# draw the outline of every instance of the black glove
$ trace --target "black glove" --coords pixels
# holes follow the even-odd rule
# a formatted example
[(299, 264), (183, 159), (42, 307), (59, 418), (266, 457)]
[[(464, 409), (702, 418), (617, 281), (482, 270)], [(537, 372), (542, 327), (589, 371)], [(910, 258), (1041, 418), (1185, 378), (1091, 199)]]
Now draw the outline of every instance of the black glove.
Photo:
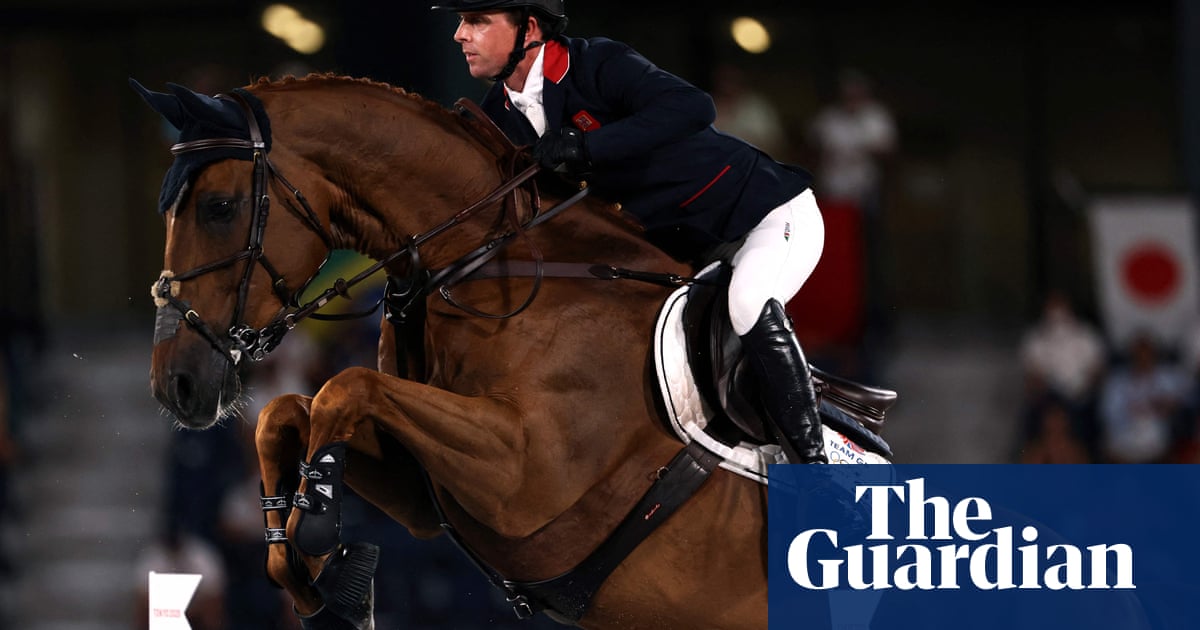
[(587, 153), (583, 133), (572, 127), (564, 127), (556, 132), (550, 131), (543, 135), (534, 146), (532, 153), (533, 157), (547, 170), (552, 170), (564, 164), (573, 170), (588, 167), (590, 162)]

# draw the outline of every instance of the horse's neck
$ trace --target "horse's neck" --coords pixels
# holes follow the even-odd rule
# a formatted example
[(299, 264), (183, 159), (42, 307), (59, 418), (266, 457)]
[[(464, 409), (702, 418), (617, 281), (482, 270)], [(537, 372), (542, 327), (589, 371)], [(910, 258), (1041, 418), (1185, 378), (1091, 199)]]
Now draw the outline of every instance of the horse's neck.
[[(304, 160), (316, 166), (330, 186), (330, 222), (337, 246), (356, 250), (377, 259), (399, 250), (412, 235), (423, 233), (486, 194), (501, 181), (494, 155), (447, 113), (437, 111), (432, 105), (376, 86), (347, 85), (303, 99), (303, 108), (282, 107), (278, 124), (273, 118), (277, 145), (284, 143)], [(446, 257), (441, 250), (449, 248), (440, 241), (470, 238), (482, 240), (488, 226), (476, 220), (456, 229), (456, 239), (437, 239), (421, 252), (434, 259)], [(262, 96), (270, 112), (272, 94)]]
[[(300, 106), (280, 101), (278, 120), (273, 117), (277, 146), (283, 144), (319, 170), (330, 186), (331, 225), (338, 244), (380, 260), (402, 248), (411, 236), (424, 233), (489, 194), (502, 180), (496, 148), (482, 133), (472, 131), (452, 114), (415, 98), (375, 85), (318, 85), (306, 93), (290, 96), (287, 89), (261, 95), (270, 112), (274, 99), (299, 98)], [(616, 264), (672, 265), (671, 260), (643, 241), (610, 207), (596, 200), (588, 200), (537, 229), (537, 240), (547, 260), (579, 260), (582, 253)], [(497, 227), (501, 210), (499, 204), (455, 226), (452, 232), (429, 241), (420, 249), (424, 264), (439, 267), (485, 242)], [(560, 200), (551, 194), (543, 200), (543, 209)]]

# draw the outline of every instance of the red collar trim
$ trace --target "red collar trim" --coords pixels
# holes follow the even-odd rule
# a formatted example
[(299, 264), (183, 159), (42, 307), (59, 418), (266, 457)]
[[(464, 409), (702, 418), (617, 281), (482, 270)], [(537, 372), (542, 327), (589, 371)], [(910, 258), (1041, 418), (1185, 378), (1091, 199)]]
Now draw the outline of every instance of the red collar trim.
[(556, 84), (561, 82), (569, 70), (570, 64), (570, 57), (568, 49), (558, 41), (552, 40), (545, 44), (545, 49), (543, 61), (543, 73), (545, 78)]

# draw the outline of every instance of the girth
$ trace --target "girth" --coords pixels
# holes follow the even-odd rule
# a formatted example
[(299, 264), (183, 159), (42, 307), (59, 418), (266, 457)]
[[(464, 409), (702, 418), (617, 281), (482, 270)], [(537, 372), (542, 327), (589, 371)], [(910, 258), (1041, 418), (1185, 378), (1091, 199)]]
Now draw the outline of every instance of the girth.
[(505, 579), (467, 546), (455, 528), (448, 520), (427, 473), (425, 477), (428, 489), (443, 529), (452, 541), (493, 584), (505, 592), (518, 618), (526, 619), (541, 611), (560, 623), (574, 626), (586, 614), (595, 595), (608, 577), (632, 551), (698, 490), (720, 463), (720, 459), (693, 441), (681, 450), (667, 466), (663, 468), (650, 488), (608, 537), (592, 553), (573, 569), (551, 579), (528, 582), (520, 582)]

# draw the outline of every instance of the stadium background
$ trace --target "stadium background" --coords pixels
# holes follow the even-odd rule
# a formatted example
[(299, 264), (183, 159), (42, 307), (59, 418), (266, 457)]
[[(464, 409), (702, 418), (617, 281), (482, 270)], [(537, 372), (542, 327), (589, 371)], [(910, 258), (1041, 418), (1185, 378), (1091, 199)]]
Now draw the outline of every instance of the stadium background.
[[(869, 298), (884, 314), (886, 334), (872, 340), (873, 381), (902, 393), (886, 434), (903, 462), (1000, 462), (1012, 459), (1022, 386), (1016, 346), (1051, 288), (1065, 288), (1086, 318), (1101, 321), (1088, 227), (1088, 203), (1101, 195), (1132, 193), (1192, 197), (1200, 190), (1200, 7), (1189, 1), (1004, 3), (814, 2), (661, 3), (568, 1), (571, 36), (604, 35), (625, 41), (661, 66), (707, 89), (718, 64), (735, 64), (780, 113), (788, 136), (779, 158), (811, 166), (815, 156), (803, 141), (808, 123), (833, 96), (839, 69), (856, 66), (874, 78), (875, 92), (895, 116), (901, 145), (889, 166), (883, 217), (882, 282)], [(302, 2), (292, 6), (325, 29), (326, 44), (314, 54), (298, 53), (262, 29), (263, 3), (222, 0), (0, 1), (0, 309), (13, 403), (10, 423), (19, 454), (7, 466), (8, 499), (0, 508), (0, 540), (12, 568), (0, 579), (0, 627), (92, 630), (129, 627), (137, 619), (135, 559), (160, 531), (169, 497), (170, 460), (178, 439), (149, 395), (146, 378), (153, 313), (146, 289), (161, 267), (163, 229), (153, 210), (162, 174), (170, 162), (163, 125), (126, 85), (130, 76), (159, 91), (169, 81), (216, 93), (260, 76), (329, 71), (387, 81), (448, 105), (461, 96), (479, 98), (486, 86), (468, 77), (451, 37), (455, 21), (416, 2)], [(450, 555), (397, 542), (389, 553), (406, 555), (407, 576), (392, 591), (412, 594), (399, 610), (407, 627), (503, 627), (509, 613), (465, 603), (487, 599), (481, 580)], [(763, 54), (746, 53), (728, 36), (731, 19), (753, 15), (770, 30), (773, 45)], [(320, 330), (314, 338), (343, 337), (347, 348), (369, 347), (369, 333)], [(344, 348), (340, 362), (361, 357)]]

